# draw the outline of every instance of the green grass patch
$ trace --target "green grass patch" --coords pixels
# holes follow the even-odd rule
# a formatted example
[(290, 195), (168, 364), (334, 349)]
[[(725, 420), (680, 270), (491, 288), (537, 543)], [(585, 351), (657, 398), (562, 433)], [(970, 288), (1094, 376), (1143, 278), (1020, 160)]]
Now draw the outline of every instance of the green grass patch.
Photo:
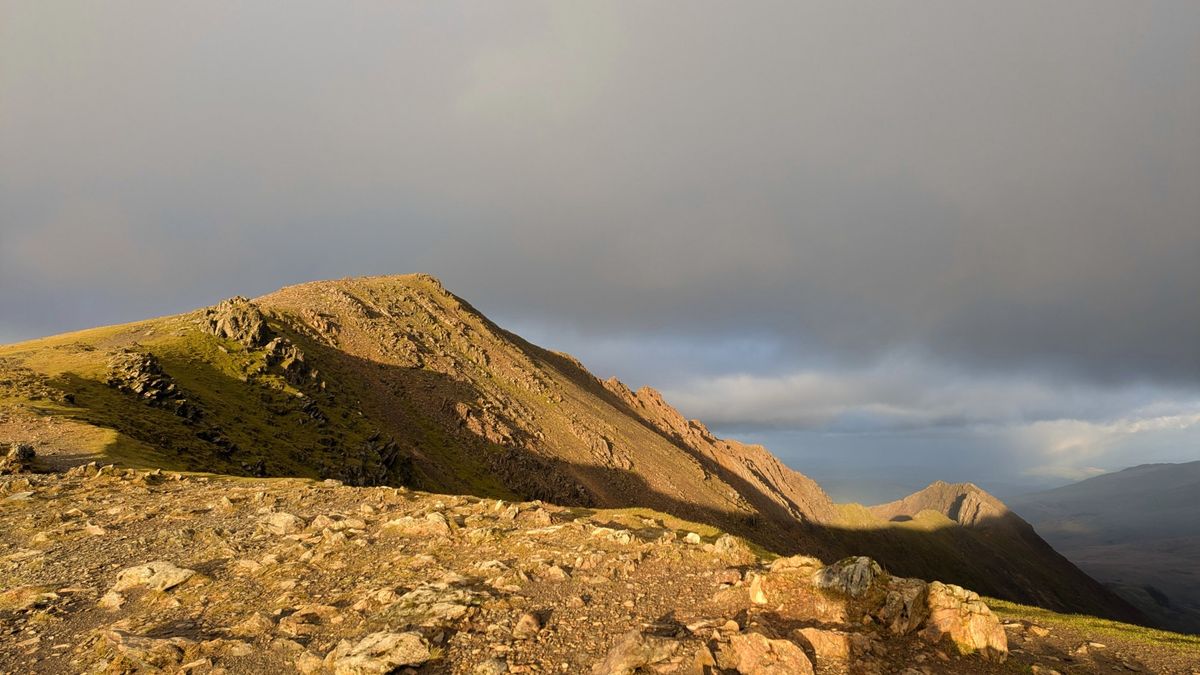
[(1118, 622), (1087, 615), (1059, 613), (1044, 609), (992, 598), (984, 598), (989, 607), (999, 618), (1009, 620), (1023, 619), (1051, 628), (1056, 626), (1068, 628), (1079, 632), (1094, 640), (1101, 640), (1106, 637), (1147, 645), (1170, 648), (1189, 654), (1200, 655), (1200, 636), (1182, 634)]

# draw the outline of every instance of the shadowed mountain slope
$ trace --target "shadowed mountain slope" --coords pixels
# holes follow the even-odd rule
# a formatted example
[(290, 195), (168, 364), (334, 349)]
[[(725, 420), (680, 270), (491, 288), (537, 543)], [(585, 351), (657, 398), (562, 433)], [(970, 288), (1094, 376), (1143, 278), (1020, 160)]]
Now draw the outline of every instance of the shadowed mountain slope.
[(1013, 508), (1031, 521), (1058, 550), (1153, 619), (1158, 625), (1180, 631), (1200, 633), (1200, 461), (1178, 464), (1147, 464), (1099, 476), (1059, 488), (1012, 499)]
[[(1008, 527), (1008, 515), (995, 516), (987, 499), (959, 502), (953, 517), (916, 511), (909, 522), (892, 522), (857, 505), (835, 505), (814, 481), (787, 467), (763, 448), (715, 438), (700, 422), (686, 420), (649, 387), (633, 392), (616, 380), (601, 382), (570, 356), (542, 349), (500, 328), (426, 274), (316, 282), (293, 286), (251, 301), (240, 297), (191, 313), (0, 347), (0, 439), (32, 442), (47, 461), (67, 465), (100, 455), (128, 465), (258, 476), (332, 477), (354, 485), (401, 484), (424, 490), (597, 507), (641, 506), (717, 526), (779, 553), (803, 552), (830, 560), (853, 554), (871, 555), (899, 574), (959, 582), (987, 594), (1046, 607), (1137, 620), (1137, 613), (1056, 554), (1027, 525)], [(947, 515), (952, 509), (934, 499), (934, 511)]]
[[(1146, 621), (1134, 608), (1113, 600), (1111, 593), (1101, 584), (1083, 574), (1073, 563), (1054, 549), (1027, 523), (998, 499), (972, 483), (950, 483), (936, 481), (924, 489), (897, 501), (869, 508), (874, 516), (902, 527), (933, 530), (933, 538), (953, 531), (953, 541), (944, 542), (949, 546), (959, 546), (974, 559), (986, 561), (987, 575), (975, 581), (991, 585), (989, 591), (1005, 597), (1030, 588), (1037, 598), (1034, 603), (1049, 606), (1057, 601), (1054, 590), (1069, 578), (1078, 595), (1074, 606), (1088, 613), (1103, 613), (1114, 608), (1126, 619)], [(951, 572), (944, 567), (947, 558), (926, 560), (923, 565), (940, 573)], [(872, 554), (882, 556), (890, 551), (871, 548)]]

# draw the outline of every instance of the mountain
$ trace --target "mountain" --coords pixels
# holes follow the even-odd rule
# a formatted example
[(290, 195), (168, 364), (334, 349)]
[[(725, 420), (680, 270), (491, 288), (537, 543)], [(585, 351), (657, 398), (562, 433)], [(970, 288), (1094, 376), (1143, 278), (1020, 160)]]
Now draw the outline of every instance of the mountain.
[(1081, 482), (1011, 500), (1014, 509), (1028, 519), (1059, 551), (1149, 616), (1158, 625), (1178, 631), (1200, 633), (1200, 461), (1180, 464), (1147, 464), (1087, 479)]
[(716, 438), (698, 421), (686, 419), (649, 387), (634, 392), (616, 380), (600, 381), (569, 355), (540, 348), (498, 327), (427, 274), (316, 282), (293, 286), (253, 300), (235, 298), (186, 314), (56, 336), (0, 348), (0, 439), (31, 443), (47, 466), (68, 467), (96, 458), (136, 467), (207, 472), (252, 477), (277, 476), (337, 479), (351, 485), (402, 485), (426, 491), (599, 508), (645, 507), (730, 531), (778, 554), (805, 553), (830, 561), (853, 555), (872, 555), (894, 574), (960, 583), (989, 595), (1046, 607), (1137, 621), (1138, 612), (1061, 558), (1028, 527), (988, 527), (987, 497), (967, 509), (983, 520), (965, 524), (925, 509), (906, 521), (876, 515), (860, 505), (834, 504), (816, 482), (785, 466), (764, 448)]

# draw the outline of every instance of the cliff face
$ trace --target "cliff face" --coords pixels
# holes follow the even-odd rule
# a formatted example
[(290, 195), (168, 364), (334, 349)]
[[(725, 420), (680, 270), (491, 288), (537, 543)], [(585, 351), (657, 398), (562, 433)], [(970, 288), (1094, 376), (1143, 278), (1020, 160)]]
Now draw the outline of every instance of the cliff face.
[[(1003, 507), (972, 490), (961, 496), (945, 484), (891, 508), (849, 518), (814, 481), (782, 464), (763, 447), (717, 438), (700, 422), (686, 419), (650, 387), (634, 392), (616, 380), (601, 382), (572, 357), (538, 347), (498, 327), (427, 274), (314, 282), (286, 288), (253, 300), (234, 298), (192, 313), (0, 347), (0, 440), (34, 441), (45, 462), (66, 466), (99, 456), (136, 466), (255, 476), (334, 478), (353, 485), (404, 485), (428, 491), (592, 507), (646, 507), (731, 531), (780, 554), (805, 553), (831, 561), (850, 555), (873, 555), (892, 572), (968, 585), (981, 592), (1055, 608), (1119, 615), (1125, 608), (1028, 531), (1009, 528), (998, 540), (1024, 541), (1026, 559), (1012, 559), (1001, 544), (981, 542), (975, 531)], [(950, 515), (935, 529), (915, 528), (893, 517), (920, 508)]]
[(700, 420), (688, 420), (665, 401), (658, 391), (646, 386), (634, 392), (613, 377), (605, 382), (605, 386), (622, 400), (636, 413), (669, 438), (691, 451), (715, 474), (728, 483), (743, 486), (743, 491), (749, 495), (757, 509), (780, 518), (789, 518), (820, 524), (833, 524), (837, 517), (831, 499), (816, 482), (804, 475), (787, 467), (763, 447), (715, 437)]

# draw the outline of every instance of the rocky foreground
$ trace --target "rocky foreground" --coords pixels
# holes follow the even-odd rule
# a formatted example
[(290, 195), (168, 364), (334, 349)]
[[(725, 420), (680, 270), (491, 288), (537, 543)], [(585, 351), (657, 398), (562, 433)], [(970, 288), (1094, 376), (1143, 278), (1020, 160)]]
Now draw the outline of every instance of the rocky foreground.
[(85, 465), (63, 473), (26, 473), (29, 453), (14, 451), (0, 485), (0, 672), (373, 673), (826, 673), (1197, 672), (1180, 656), (1127, 652), (1015, 619), (1003, 624), (974, 593), (949, 585), (889, 576), (868, 558), (850, 558), (829, 566), (804, 556), (768, 559), (737, 538), (649, 511), (569, 509), (537, 502), (521, 503), (292, 479), (244, 479), (151, 472)]

